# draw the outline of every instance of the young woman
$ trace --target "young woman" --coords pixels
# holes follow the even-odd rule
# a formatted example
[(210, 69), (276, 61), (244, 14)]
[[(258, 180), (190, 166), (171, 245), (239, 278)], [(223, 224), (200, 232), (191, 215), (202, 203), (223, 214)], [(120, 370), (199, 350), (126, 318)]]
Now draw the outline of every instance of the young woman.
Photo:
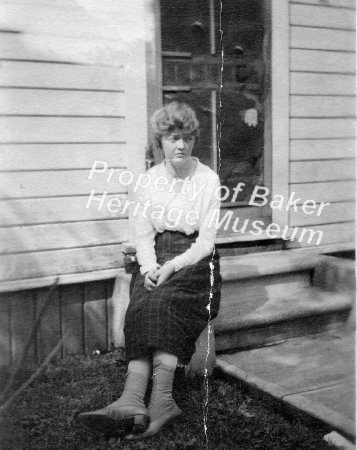
[[(148, 187), (137, 194), (141, 207), (135, 217), (137, 258), (141, 269), (132, 275), (130, 301), (125, 320), (126, 355), (128, 360), (128, 367), (124, 391), (117, 401), (100, 410), (80, 414), (78, 418), (82, 423), (98, 429), (123, 427), (127, 434), (126, 439), (146, 438), (157, 434), (166, 423), (182, 413), (172, 398), (172, 384), (177, 363), (187, 364), (195, 350), (195, 342), (209, 321), (219, 313), (221, 278), (219, 271), (219, 257), (214, 247), (216, 231), (213, 218), (219, 208), (219, 179), (216, 173), (192, 156), (192, 151), (199, 132), (199, 123), (193, 110), (184, 103), (173, 102), (158, 110), (153, 116), (152, 121), (155, 143), (163, 151), (164, 161), (148, 171), (151, 181)], [(153, 387), (148, 409), (143, 402), (151, 372), (153, 376)]]

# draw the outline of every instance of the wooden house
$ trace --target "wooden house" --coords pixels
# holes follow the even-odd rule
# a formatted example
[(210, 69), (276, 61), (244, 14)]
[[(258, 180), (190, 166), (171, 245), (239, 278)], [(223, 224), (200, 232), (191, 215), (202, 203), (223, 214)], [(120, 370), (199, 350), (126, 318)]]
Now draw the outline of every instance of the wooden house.
[[(128, 186), (118, 181), (119, 170), (138, 174), (159, 157), (149, 146), (148, 118), (162, 103), (175, 98), (182, 98), (196, 107), (202, 127), (201, 137), (196, 149), (198, 158), (220, 172), (222, 184), (232, 192), (237, 183), (244, 182), (244, 189), (233, 198), (229, 196), (223, 200), (221, 218), (240, 218), (239, 232), (230, 225), (221, 227), (217, 240), (223, 255), (241, 259), (253, 252), (296, 252), (308, 259), (317, 254), (333, 254), (354, 250), (355, 70), (355, 2), (351, 0), (184, 0), (173, 2), (166, 0), (2, 0), (0, 7), (0, 168), (1, 172), (0, 259), (0, 365), (11, 365), (21, 352), (49, 287), (58, 278), (58, 285), (27, 359), (38, 363), (64, 334), (68, 333), (59, 356), (110, 348), (112, 341), (112, 294), (114, 277), (124, 273), (122, 244), (133, 239), (133, 221), (129, 212), (113, 207), (129, 198)], [(249, 224), (242, 230), (243, 220), (259, 221), (261, 232), (253, 234)], [(286, 226), (296, 239), (280, 239)], [(286, 207), (291, 195), (299, 199), (296, 206)], [(255, 202), (251, 200), (257, 186), (264, 187)], [(89, 174), (96, 160), (97, 172)]]

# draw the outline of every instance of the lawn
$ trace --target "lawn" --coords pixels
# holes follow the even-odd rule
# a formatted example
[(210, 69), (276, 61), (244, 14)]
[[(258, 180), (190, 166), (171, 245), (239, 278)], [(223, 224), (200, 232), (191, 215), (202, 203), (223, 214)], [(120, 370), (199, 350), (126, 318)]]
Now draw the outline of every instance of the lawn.
[[(268, 450), (329, 449), (333, 448), (322, 441), (324, 430), (309, 427), (296, 419), (286, 418), (268, 404), (241, 389), (239, 385), (226, 380), (216, 374), (209, 379), (209, 399), (207, 407), (207, 436), (204, 430), (204, 412), (205, 392), (203, 379), (189, 380), (178, 375), (175, 380), (174, 397), (184, 413), (164, 432), (149, 440), (128, 443), (119, 436), (108, 437), (88, 431), (75, 423), (73, 417), (79, 412), (99, 408), (116, 399), (122, 389), (126, 367), (123, 353), (118, 351), (103, 355), (87, 357), (83, 356), (70, 357), (65, 360), (51, 363), (33, 383), (9, 409), (2, 419), (0, 445), (1, 450), (26, 449), (99, 449), (210, 449), (215, 450), (240, 449), (244, 450), (257, 449)], [(22, 377), (26, 377), (29, 373), (24, 370)]]

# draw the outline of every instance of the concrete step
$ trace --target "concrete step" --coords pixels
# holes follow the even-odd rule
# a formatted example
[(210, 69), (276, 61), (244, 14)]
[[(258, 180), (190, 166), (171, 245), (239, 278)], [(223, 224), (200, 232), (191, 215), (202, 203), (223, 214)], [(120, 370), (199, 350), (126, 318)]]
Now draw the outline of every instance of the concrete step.
[(297, 288), (291, 284), (286, 287), (285, 293), (280, 286), (266, 286), (265, 291), (252, 306), (253, 310), (240, 313), (239, 303), (223, 302), (220, 313), (214, 324), (217, 352), (232, 349), (243, 349), (262, 346), (305, 335), (336, 329), (347, 321), (351, 308), (351, 301), (347, 295), (335, 293), (330, 293), (313, 287)]
[[(243, 349), (262, 346), (299, 336), (335, 329), (347, 320), (353, 303), (352, 296), (340, 289), (336, 288), (337, 284), (327, 280), (324, 274), (339, 273), (339, 279), (344, 280), (346, 270), (341, 269), (336, 258), (316, 255), (310, 258), (300, 255), (292, 255), (285, 251), (248, 255), (241, 257), (222, 257), (221, 262), (221, 271), (223, 279), (221, 308), (219, 315), (214, 322), (216, 341), (216, 350)], [(329, 268), (337, 264), (339, 270)]]
[(217, 365), (223, 372), (267, 396), (271, 400), (276, 399), (278, 405), (294, 412), (299, 411), (303, 414), (323, 422), (331, 430), (337, 430), (350, 439), (355, 439), (355, 331), (345, 330), (340, 330), (297, 338), (272, 346), (233, 353), (218, 355)]
[(221, 258), (221, 272), (224, 282), (233, 281), (268, 276), (278, 276), (282, 274), (308, 272), (313, 270), (322, 257), (319, 255), (315, 255), (307, 257), (302, 254), (292, 254), (288, 251), (274, 251), (274, 252), (244, 255), (240, 256), (226, 256)]

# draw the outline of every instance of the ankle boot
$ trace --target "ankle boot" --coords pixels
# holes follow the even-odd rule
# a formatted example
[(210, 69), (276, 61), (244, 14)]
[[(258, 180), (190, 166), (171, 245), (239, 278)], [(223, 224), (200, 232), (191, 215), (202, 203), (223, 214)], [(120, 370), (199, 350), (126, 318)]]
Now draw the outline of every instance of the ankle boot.
[(162, 428), (183, 412), (180, 409), (176, 404), (172, 396), (172, 388), (175, 368), (166, 365), (160, 362), (154, 362), (153, 375), (153, 387), (151, 397), (149, 404), (150, 424), (147, 430), (142, 434), (133, 435), (135, 434), (127, 435), (125, 438), (129, 440), (148, 438), (153, 436), (160, 432)]
[(131, 434), (142, 433), (148, 427), (150, 419), (148, 411), (144, 403), (144, 396), (146, 392), (148, 381), (147, 377), (135, 372), (127, 372), (124, 389), (120, 398), (116, 401), (101, 409), (93, 411), (82, 413), (77, 416), (78, 421), (89, 428), (106, 433), (133, 433)]

